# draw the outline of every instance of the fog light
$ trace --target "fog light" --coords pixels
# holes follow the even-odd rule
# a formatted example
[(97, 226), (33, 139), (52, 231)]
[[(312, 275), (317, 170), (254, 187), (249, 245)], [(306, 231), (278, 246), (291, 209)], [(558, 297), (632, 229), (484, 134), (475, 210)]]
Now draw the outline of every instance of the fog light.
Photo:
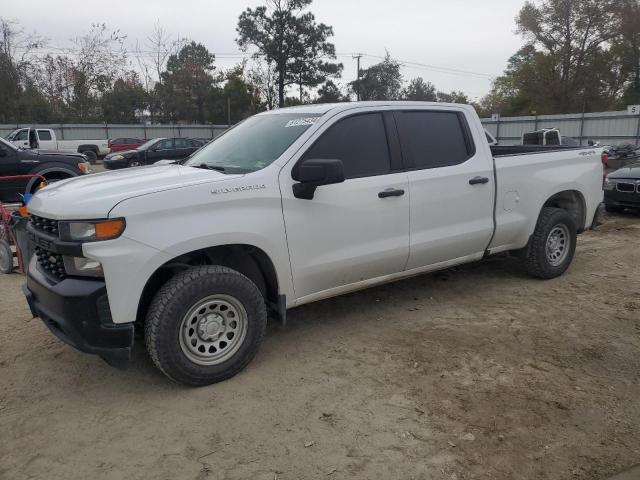
[(101, 263), (95, 260), (89, 258), (64, 256), (64, 264), (67, 275), (100, 277), (104, 276), (103, 269)]

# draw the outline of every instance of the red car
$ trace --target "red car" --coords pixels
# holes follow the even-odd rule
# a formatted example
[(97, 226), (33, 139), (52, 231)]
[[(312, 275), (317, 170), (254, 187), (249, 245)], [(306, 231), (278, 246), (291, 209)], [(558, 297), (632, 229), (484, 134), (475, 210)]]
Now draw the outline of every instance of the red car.
[(134, 150), (138, 147), (147, 141), (143, 139), (131, 138), (117, 138), (113, 139), (108, 139), (108, 146), (110, 150), (110, 153), (123, 151), (130, 150)]

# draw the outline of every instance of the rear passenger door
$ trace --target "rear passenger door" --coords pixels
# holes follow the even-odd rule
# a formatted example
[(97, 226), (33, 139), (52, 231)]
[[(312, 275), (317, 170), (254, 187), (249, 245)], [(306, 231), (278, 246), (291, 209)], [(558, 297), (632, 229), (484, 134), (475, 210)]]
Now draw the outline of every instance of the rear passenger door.
[(53, 150), (57, 149), (57, 144), (52, 135), (52, 131), (47, 129), (38, 129), (37, 132), (38, 139), (39, 149), (46, 150)]
[[(409, 248), (409, 203), (407, 173), (401, 170), (399, 146), (395, 132), (388, 127), (393, 125), (393, 114), (376, 112), (345, 116), (319, 131), (311, 146), (299, 157), (290, 162), (280, 174), (283, 207), (296, 299), (311, 300), (313, 295), (326, 296), (352, 284), (403, 271), (407, 260)], [(340, 159), (344, 164), (345, 179), (343, 183), (319, 186), (312, 200), (294, 198), (292, 191), (291, 169), (296, 162), (307, 159)], [(396, 192), (390, 196), (383, 192)]]
[(184, 159), (190, 155), (196, 150), (193, 146), (193, 141), (189, 139), (181, 138), (176, 138), (175, 143), (176, 155), (172, 158), (179, 159)]
[(485, 138), (476, 132), (475, 139), (462, 110), (400, 110), (395, 115), (405, 161), (407, 163), (411, 201), (410, 210), (410, 253), (407, 269), (419, 268), (459, 259), (478, 259), (482, 257), (493, 233), (494, 183), (492, 160), (479, 142), (486, 142)]

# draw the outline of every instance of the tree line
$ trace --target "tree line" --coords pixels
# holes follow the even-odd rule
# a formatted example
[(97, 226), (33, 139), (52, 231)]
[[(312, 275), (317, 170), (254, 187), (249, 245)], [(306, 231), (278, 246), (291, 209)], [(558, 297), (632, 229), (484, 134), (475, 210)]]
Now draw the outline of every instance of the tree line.
[[(342, 102), (356, 100), (407, 100), (472, 103), (462, 91), (443, 92), (422, 77), (406, 80), (401, 73), (401, 64), (388, 53), (381, 61), (359, 71), (358, 79), (343, 83), (343, 66), (337, 59), (332, 27), (317, 21), (310, 9), (313, 0), (265, 0), (265, 5), (244, 10), (238, 17), (236, 44), (248, 57), (229, 70), (216, 67), (216, 56), (202, 44), (185, 38), (173, 38), (160, 24), (136, 47), (126, 49), (126, 35), (103, 24), (92, 25), (88, 32), (73, 39), (69, 49), (52, 48), (39, 34), (26, 34), (18, 22), (0, 18), (0, 123), (77, 123), (98, 122), (121, 123), (234, 123), (263, 110), (306, 103)], [(613, 109), (640, 102), (640, 0), (542, 0), (535, 3), (527, 1), (516, 18), (516, 27), (525, 44), (510, 58), (505, 72), (493, 81), (490, 92), (475, 104), (480, 114), (525, 115)]]

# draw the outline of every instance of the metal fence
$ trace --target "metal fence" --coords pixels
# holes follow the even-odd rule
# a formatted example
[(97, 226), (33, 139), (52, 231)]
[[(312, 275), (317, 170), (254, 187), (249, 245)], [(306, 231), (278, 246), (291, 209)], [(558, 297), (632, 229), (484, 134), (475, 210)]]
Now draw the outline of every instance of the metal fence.
[(535, 131), (544, 128), (558, 128), (563, 136), (572, 137), (578, 141), (580, 145), (587, 145), (589, 140), (608, 145), (618, 145), (622, 143), (629, 143), (640, 145), (640, 115), (633, 115), (626, 111), (605, 112), (576, 114), (548, 115), (481, 119), (485, 127), (502, 145), (519, 144), (523, 133)]
[(39, 125), (6, 125), (0, 125), (0, 136), (6, 138), (14, 129), (34, 126), (41, 128), (48, 128), (54, 130), (59, 140), (94, 140), (125, 137), (148, 139), (162, 137), (214, 138), (229, 128), (225, 125), (152, 125), (132, 124), (128, 125), (122, 124), (61, 124)]
[[(558, 128), (563, 136), (573, 137), (583, 146), (590, 140), (616, 145), (623, 143), (632, 143), (640, 146), (640, 115), (633, 115), (625, 111), (592, 113), (512, 117), (481, 119), (484, 126), (502, 144), (508, 145), (520, 143), (522, 134), (545, 128)], [(37, 127), (54, 129), (59, 140), (92, 140), (125, 137), (130, 137), (147, 139), (164, 137), (214, 138), (227, 129), (227, 125), (154, 125), (90, 124), (54, 124), (50, 125), (37, 125)], [(0, 125), (0, 136), (5, 137), (17, 128), (31, 126), (29, 125)]]

